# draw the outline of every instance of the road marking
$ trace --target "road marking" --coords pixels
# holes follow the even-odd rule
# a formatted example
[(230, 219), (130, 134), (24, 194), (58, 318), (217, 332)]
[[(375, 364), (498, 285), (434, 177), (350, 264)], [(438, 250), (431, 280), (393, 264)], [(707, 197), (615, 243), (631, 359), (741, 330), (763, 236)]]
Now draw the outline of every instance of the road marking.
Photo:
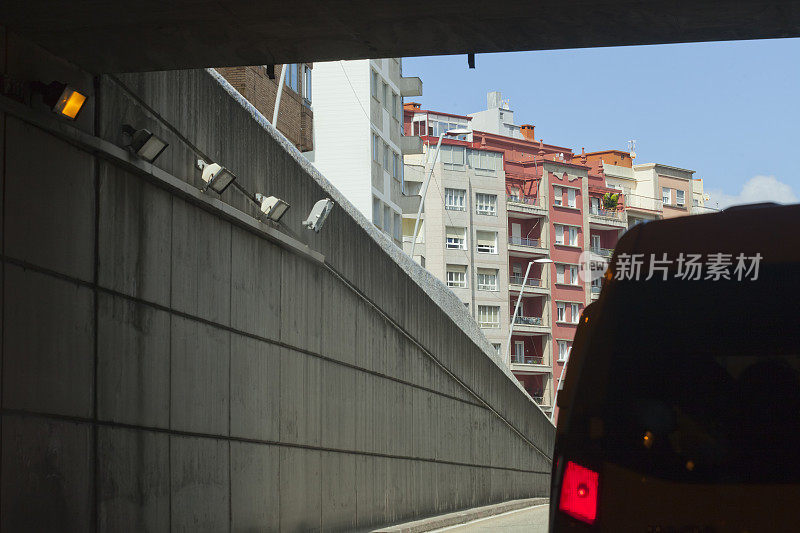
[(544, 504), (540, 504), (528, 507), (525, 507), (503, 513), (481, 518), (467, 522), (430, 531), (430, 533), (437, 533), (471, 525), (476, 523), (501, 517), (509, 515), (523, 511), (530, 510), (540, 507), (549, 506), (549, 502)]

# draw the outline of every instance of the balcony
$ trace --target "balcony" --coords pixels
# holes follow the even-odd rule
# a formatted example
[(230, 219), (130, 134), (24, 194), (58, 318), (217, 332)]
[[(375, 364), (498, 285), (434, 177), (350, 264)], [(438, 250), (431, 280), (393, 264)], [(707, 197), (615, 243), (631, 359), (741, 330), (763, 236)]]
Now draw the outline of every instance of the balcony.
[(418, 77), (401, 77), (399, 80), (399, 88), (402, 97), (415, 97), (422, 96), (422, 91), (423, 87), (421, 79)]
[(549, 251), (542, 242), (538, 239), (516, 236), (509, 236), (508, 239), (509, 252), (511, 256), (520, 257), (526, 257), (532, 255), (547, 255)]
[(609, 258), (609, 259), (612, 257), (613, 253), (613, 249), (608, 249), (596, 247), (592, 247), (591, 250), (594, 253), (602, 257)]
[(511, 364), (538, 365), (543, 365), (545, 364), (543, 356), (537, 356), (518, 354), (511, 354)]
[(547, 208), (543, 198), (513, 196), (507, 195), (507, 212), (516, 218), (529, 218), (547, 215)]
[(513, 330), (514, 334), (532, 334), (536, 335), (549, 334), (551, 329), (548, 325), (544, 325), (541, 317), (536, 317), (516, 316), (514, 319), (514, 325)]
[(408, 195), (402, 194), (398, 200), (398, 204), (401, 208), (403, 214), (414, 215), (419, 211), (421, 200), (421, 196), (417, 195)]
[(658, 199), (629, 193), (625, 197), (626, 208), (629, 210), (640, 210), (650, 212), (663, 212), (663, 205), (662, 200)]
[(603, 230), (612, 229), (627, 229), (627, 216), (624, 210), (615, 210), (606, 209), (595, 206), (590, 206), (589, 221), (591, 228)]
[(702, 206), (691, 206), (691, 215), (706, 214), (710, 214), (719, 212), (719, 210), (710, 207)]
[(591, 296), (592, 300), (596, 300), (599, 298), (601, 291), (601, 287), (599, 286), (592, 285), (591, 288)]
[(421, 136), (406, 136), (404, 135), (400, 137), (400, 148), (403, 155), (423, 154), (423, 142)]
[(509, 290), (516, 292), (523, 290), (523, 280), (524, 282), (524, 294), (548, 294), (548, 288), (541, 279), (529, 277), (527, 280), (524, 280), (524, 276), (519, 274), (511, 274), (509, 277)]

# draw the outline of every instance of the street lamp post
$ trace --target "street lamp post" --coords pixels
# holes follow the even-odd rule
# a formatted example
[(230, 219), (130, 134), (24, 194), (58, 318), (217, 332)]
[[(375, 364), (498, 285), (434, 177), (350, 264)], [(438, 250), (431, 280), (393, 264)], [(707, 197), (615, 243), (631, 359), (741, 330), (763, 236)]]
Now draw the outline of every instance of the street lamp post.
[(530, 269), (534, 263), (545, 264), (553, 263), (553, 260), (546, 258), (541, 258), (529, 262), (525, 274), (522, 284), (522, 289), (521, 289), (516, 302), (515, 308), (510, 325), (506, 352), (508, 360), (509, 367), (511, 363), (510, 345), (512, 337), (514, 324), (518, 311), (522, 296), (524, 292)]
[(556, 409), (558, 393), (562, 382), (569, 358), (569, 353), (564, 361), (564, 362), (557, 386), (554, 396), (553, 404), (551, 412), (551, 421), (554, 421), (555, 409)]
[(440, 134), (437, 142), (435, 155), (431, 164), (431, 168), (420, 192), (421, 198), (420, 205), (416, 217), (414, 230), (412, 238), (411, 255), (413, 261), (415, 247), (417, 239), (418, 228), (422, 210), (424, 206), (425, 197), (430, 180), (432, 176), (436, 161), (437, 161), (442, 141), (445, 135), (466, 135), (472, 132), (468, 129), (454, 129), (443, 132)]

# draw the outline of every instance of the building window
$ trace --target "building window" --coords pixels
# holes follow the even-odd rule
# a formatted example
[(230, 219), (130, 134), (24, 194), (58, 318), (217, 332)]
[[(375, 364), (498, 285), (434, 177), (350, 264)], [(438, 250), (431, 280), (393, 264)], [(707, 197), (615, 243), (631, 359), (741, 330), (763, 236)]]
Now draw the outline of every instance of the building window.
[(400, 175), (399, 174), (399, 157), (397, 153), (393, 151), (392, 154), (392, 177), (395, 179), (399, 180)]
[(498, 291), (498, 271), (495, 269), (490, 269), (478, 268), (477, 270), (478, 290), (489, 291)]
[(562, 206), (563, 204), (563, 192), (561, 187), (555, 186), (553, 187), (554, 195), (553, 205), (558, 206)]
[(558, 302), (556, 303), (557, 309), (557, 322), (564, 322), (565, 320), (565, 309), (566, 307), (564, 302)]
[(373, 134), (372, 145), (372, 151), (373, 161), (380, 162), (380, 146), (379, 137), (375, 134)]
[(470, 165), (475, 170), (477, 175), (495, 175), (496, 171), (502, 169), (502, 154), (500, 153), (481, 150), (470, 150)]
[(497, 356), (501, 356), (501, 344), (497, 343), (492, 343), (492, 346)]
[(386, 172), (390, 172), (390, 166), (389, 149), (388, 144), (384, 143), (383, 144), (383, 166), (386, 171)]
[(445, 209), (451, 210), (464, 211), (465, 209), (465, 197), (466, 191), (462, 189), (445, 188)]
[(483, 328), (500, 328), (500, 323), (499, 317), (500, 313), (500, 306), (494, 306), (478, 305), (478, 318), (479, 326)]
[(466, 277), (466, 265), (447, 265), (446, 278), (447, 287), (463, 288), (467, 288)]
[(440, 160), (443, 164), (443, 167), (448, 170), (465, 170), (465, 147), (459, 146), (444, 145), (440, 147)]
[(664, 205), (671, 205), (671, 190), (670, 188), (662, 187), (662, 201)]
[(384, 216), (383, 221), (384, 223), (383, 228), (385, 233), (391, 234), (392, 228), (392, 223), (391, 210), (388, 205), (384, 205)]
[(685, 191), (683, 190), (678, 189), (677, 191), (676, 189), (676, 204), (682, 208), (685, 204)]
[(399, 102), (398, 94), (393, 92), (392, 95), (392, 109), (394, 114), (394, 118), (401, 122), (402, 118)]
[(565, 362), (568, 358), (571, 351), (571, 342), (563, 340), (558, 340), (558, 362)]
[(569, 190), (568, 188), (568, 206), (573, 208), (576, 207), (576, 189), (574, 189), (570, 188)]
[(303, 65), (303, 96), (307, 103), (310, 103), (312, 99), (312, 81), (311, 77), (312, 69), (307, 65)]
[(696, 198), (694, 198), (693, 201), (693, 205), (694, 207), (698, 207), (699, 205), (699, 200)]
[(569, 229), (569, 244), (573, 246), (579, 246), (578, 239), (578, 228), (573, 226), (571, 226), (567, 229)]
[(375, 226), (379, 228), (381, 227), (381, 201), (377, 198), (373, 197), (373, 214), (372, 219)]
[(570, 305), (571, 311), (571, 316), (570, 316), (572, 323), (577, 324), (579, 321), (580, 312), (579, 309), (579, 304), (575, 303), (571, 303)]
[(378, 75), (376, 71), (372, 70), (371, 73), (371, 81), (370, 85), (371, 93), (372, 97), (377, 100), (379, 99), (378, 90)]
[(570, 279), (569, 284), (573, 285), (577, 285), (579, 284), (578, 273), (578, 266), (574, 265), (570, 265), (569, 268), (570, 275)]
[(384, 106), (384, 108), (388, 111), (391, 104), (389, 97), (388, 85), (384, 82), (382, 84), (382, 99)]
[(495, 195), (480, 193), (476, 193), (476, 210), (477, 214), (496, 216), (497, 214), (497, 196)]
[(446, 249), (466, 249), (466, 238), (465, 240), (466, 229), (462, 227), (446, 227)]
[(497, 254), (497, 232), (481, 231), (476, 231), (477, 251), (478, 253)]
[(298, 74), (299, 66), (298, 64), (290, 64), (283, 67), (287, 69), (285, 77), (285, 85), (293, 90), (298, 93), (300, 93), (300, 78)]
[(555, 244), (565, 244), (564, 237), (564, 226), (556, 224), (555, 226), (554, 224), (555, 230)]
[(402, 219), (399, 213), (394, 212), (394, 239), (400, 241), (402, 238)]
[(559, 264), (557, 265), (556, 266), (556, 283), (563, 284), (565, 283), (565, 269), (564, 265)]

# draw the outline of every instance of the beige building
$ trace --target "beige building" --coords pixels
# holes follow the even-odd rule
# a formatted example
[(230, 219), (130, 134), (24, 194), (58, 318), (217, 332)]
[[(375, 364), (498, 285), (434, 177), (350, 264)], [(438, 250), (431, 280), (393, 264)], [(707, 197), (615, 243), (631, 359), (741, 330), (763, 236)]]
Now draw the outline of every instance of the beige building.
[(501, 152), (469, 148), (464, 141), (445, 141), (435, 162), (436, 147), (425, 144), (422, 154), (406, 155), (404, 172), (407, 196), (403, 211), (403, 246), (406, 253), (411, 254), (415, 222), (420, 200), (419, 195), (426, 177), (433, 170), (427, 190), (413, 254), (415, 260), (448, 285), (468, 309), (499, 354), (507, 340), (510, 319), (508, 289), (508, 237), (505, 195), (505, 177)]

